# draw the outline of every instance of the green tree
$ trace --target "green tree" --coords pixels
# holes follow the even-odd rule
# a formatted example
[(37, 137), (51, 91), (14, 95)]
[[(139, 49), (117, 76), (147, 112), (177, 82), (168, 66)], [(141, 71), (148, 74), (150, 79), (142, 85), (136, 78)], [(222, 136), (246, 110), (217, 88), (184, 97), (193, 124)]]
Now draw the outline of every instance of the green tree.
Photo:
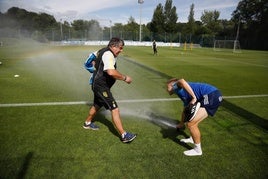
[(267, 24), (268, 8), (268, 1), (266, 0), (243, 0), (239, 2), (237, 7), (235, 11), (234, 11), (232, 15), (234, 20), (237, 22), (240, 20), (242, 22), (248, 25), (249, 26), (259, 24)]
[[(176, 7), (174, 6), (172, 6), (172, 0), (166, 0), (165, 6), (163, 8), (163, 5), (161, 3), (157, 5), (156, 9), (154, 11), (153, 17), (151, 22), (147, 25), (148, 29), (153, 33), (152, 35), (155, 40), (171, 41), (173, 39), (171, 36), (173, 32), (174, 34), (177, 30), (177, 25), (176, 25), (178, 18), (176, 11)], [(169, 38), (167, 40), (167, 34)]]
[(207, 11), (205, 9), (201, 16), (201, 18), (200, 18), (205, 28), (206, 27), (208, 29), (209, 33), (215, 35), (219, 32), (220, 28), (219, 20), (220, 12), (216, 10), (212, 11)]
[(172, 33), (176, 31), (176, 25), (178, 18), (178, 16), (176, 12), (176, 8), (174, 5), (172, 8), (172, 0), (166, 0), (166, 2), (164, 8), (164, 27), (163, 27), (165, 31), (165, 32), (170, 33)]
[(74, 20), (71, 24), (74, 31), (73, 37), (78, 38), (86, 40), (95, 40), (99, 39), (102, 34), (102, 31), (98, 21), (94, 20), (86, 21), (81, 19), (79, 20)]
[(124, 27), (125, 36), (124, 36), (126, 40), (139, 40), (139, 25), (132, 16), (131, 16), (128, 21), (128, 22)]
[(113, 36), (122, 38), (123, 40), (124, 38), (124, 25), (121, 23), (115, 23), (113, 27), (112, 26), (113, 30)]
[(35, 26), (33, 22), (34, 19), (37, 19), (37, 14), (35, 13), (29, 12), (24, 9), (22, 9), (15, 7), (9, 8), (6, 14), (7, 16), (8, 17), (14, 20), (16, 28), (20, 29), (21, 30), (26, 30), (32, 32), (34, 30), (34, 26)]
[(165, 23), (165, 19), (163, 9), (163, 7), (161, 3), (160, 4), (159, 3), (154, 11), (152, 19), (150, 23), (149, 22), (149, 27), (150, 31), (152, 31), (154, 33), (159, 33), (164, 32), (163, 25)]
[(185, 27), (185, 32), (190, 34), (194, 34), (196, 30), (196, 25), (194, 17), (194, 4), (191, 4), (190, 8), (190, 12), (188, 18), (188, 22), (186, 26)]
[[(11, 7), (4, 15), (4, 19), (6, 20), (3, 20), (5, 27), (9, 27), (19, 32), (19, 36), (23, 35), (24, 36), (29, 37), (33, 37), (38, 40), (42, 39), (43, 42), (47, 40), (44, 34), (50, 29), (56, 26), (58, 24), (57, 23), (54, 17), (48, 14), (44, 13), (42, 13), (38, 14), (33, 12), (29, 12), (24, 9), (21, 9), (17, 7)], [(9, 21), (12, 23), (5, 23)]]
[(80, 20), (74, 20), (71, 24), (74, 31), (73, 36), (75, 38), (85, 38), (85, 32), (84, 34), (85, 27), (84, 22), (81, 18)]
[(224, 39), (228, 39), (226, 40), (230, 39), (233, 40), (235, 37), (236, 33), (235, 29), (235, 25), (234, 21), (230, 20), (226, 20), (222, 19), (224, 20), (219, 20), (219, 23), (221, 27), (221, 29), (218, 33), (218, 36), (222, 37)]
[(268, 0), (243, 0), (239, 2), (237, 7), (235, 11), (234, 11), (232, 15), (232, 20), (238, 25), (236, 26), (240, 26), (240, 43), (243, 48), (268, 50), (268, 33), (267, 35), (268, 27)]
[(34, 28), (38, 30), (43, 31), (43, 32), (52, 27), (55, 27), (57, 23), (54, 17), (50, 15), (45, 13), (41, 13), (41, 14), (35, 16), (34, 21)]
[(102, 30), (100, 26), (98, 21), (94, 20), (90, 20), (90, 22), (89, 20), (87, 25), (88, 39), (91, 40), (97, 40), (101, 38), (99, 37), (103, 34), (101, 32)]

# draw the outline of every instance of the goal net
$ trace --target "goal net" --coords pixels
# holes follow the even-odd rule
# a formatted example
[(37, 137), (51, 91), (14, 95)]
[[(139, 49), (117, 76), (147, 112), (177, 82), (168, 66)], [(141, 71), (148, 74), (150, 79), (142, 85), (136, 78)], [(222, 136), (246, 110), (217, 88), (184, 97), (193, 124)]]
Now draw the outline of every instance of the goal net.
[(214, 51), (233, 51), (235, 53), (241, 53), (240, 44), (238, 40), (215, 40), (214, 43)]

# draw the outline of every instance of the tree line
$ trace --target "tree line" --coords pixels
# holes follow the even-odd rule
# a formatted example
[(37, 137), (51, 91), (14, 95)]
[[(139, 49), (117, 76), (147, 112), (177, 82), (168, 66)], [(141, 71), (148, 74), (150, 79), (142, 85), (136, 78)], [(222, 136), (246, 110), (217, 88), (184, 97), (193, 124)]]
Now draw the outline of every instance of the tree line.
[[(191, 4), (189, 8), (188, 22), (184, 23), (177, 22), (179, 18), (176, 11), (176, 7), (172, 5), (172, 0), (166, 0), (164, 5), (159, 3), (154, 10), (151, 21), (146, 24), (141, 24), (142, 31), (141, 36), (141, 41), (154, 41), (152, 40), (167, 42), (193, 43), (209, 47), (213, 46), (214, 40), (239, 40), (240, 44), (243, 49), (251, 49), (268, 50), (268, 36), (267, 32), (268, 28), (268, 0), (241, 0), (233, 12), (230, 20), (223, 19), (219, 19), (220, 15), (220, 11), (216, 10), (211, 11), (205, 10), (203, 11), (199, 21), (194, 19), (194, 11), (195, 5)], [(23, 36), (30, 37), (42, 42), (52, 41), (73, 40), (109, 40), (113, 35), (128, 40), (139, 41), (140, 26), (131, 15), (126, 24), (118, 23), (113, 24), (108, 22), (106, 27), (101, 27), (97, 20), (87, 20), (79, 19), (72, 22), (62, 21), (58, 21), (51, 15), (44, 13), (27, 12), (29, 11), (16, 7), (12, 7), (4, 13), (0, 12), (0, 37), (18, 37)]]

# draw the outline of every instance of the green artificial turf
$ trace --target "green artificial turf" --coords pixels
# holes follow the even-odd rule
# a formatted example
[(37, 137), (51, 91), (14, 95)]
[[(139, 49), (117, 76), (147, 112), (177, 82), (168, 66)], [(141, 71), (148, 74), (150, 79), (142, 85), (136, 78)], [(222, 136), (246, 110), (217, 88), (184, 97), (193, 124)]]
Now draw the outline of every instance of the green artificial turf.
[[(120, 108), (124, 129), (139, 135), (131, 144), (123, 144), (113, 126), (109, 111), (103, 111), (96, 116), (95, 123), (100, 126), (100, 131), (84, 130), (82, 126), (88, 112), (89, 106), (85, 104), (51, 105), (57, 102), (86, 102), (91, 103), (93, 95), (88, 84), (89, 73), (83, 67), (83, 63), (90, 52), (101, 47), (81, 46), (53, 46), (28, 43), (26, 45), (6, 46), (0, 47), (0, 88), (0, 144), (0, 178), (267, 178), (268, 174), (267, 170), (268, 146), (267, 120), (268, 87), (267, 83), (268, 53), (261, 51), (248, 51), (242, 50), (242, 53), (222, 52), (215, 52), (211, 49), (202, 48), (185, 51), (181, 48), (159, 47), (157, 56), (153, 56), (151, 47), (125, 47), (123, 54), (118, 58), (118, 68), (122, 73), (130, 75), (133, 79), (133, 83), (129, 85), (121, 81), (117, 82), (112, 90)], [(178, 134), (173, 127), (178, 122), (182, 107), (181, 100), (160, 100), (165, 99), (177, 98), (166, 93), (165, 82), (171, 77), (182, 77), (189, 81), (197, 81), (211, 83), (218, 87), (226, 98), (214, 117), (209, 117), (200, 124), (200, 129), (202, 133), (202, 143), (203, 155), (199, 157), (186, 157), (182, 152), (189, 149), (193, 146), (179, 143), (179, 139), (189, 136), (188, 129)], [(22, 104), (35, 103), (28, 106), (21, 106), (7, 107), (2, 104)], [(37, 104), (48, 102), (50, 105), (37, 106)], [(18, 79), (13, 76), (19, 74)]]

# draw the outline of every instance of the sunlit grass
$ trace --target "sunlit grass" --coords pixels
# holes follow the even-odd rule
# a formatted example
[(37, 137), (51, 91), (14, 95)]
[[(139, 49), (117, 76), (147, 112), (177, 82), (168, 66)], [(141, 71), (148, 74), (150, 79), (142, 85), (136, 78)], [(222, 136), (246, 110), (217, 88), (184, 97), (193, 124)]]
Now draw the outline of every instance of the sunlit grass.
[[(100, 127), (99, 131), (83, 130), (82, 125), (87, 115), (89, 106), (85, 105), (10, 107), (0, 107), (0, 141), (1, 145), (0, 162), (1, 166), (0, 173), (0, 178), (153, 178), (266, 178), (268, 174), (266, 165), (268, 154), (267, 150), (268, 136), (266, 127), (268, 113), (266, 106), (268, 100), (267, 96), (258, 98), (242, 98), (226, 99), (226, 103), (219, 109), (215, 117), (204, 120), (201, 124), (203, 155), (199, 157), (185, 157), (182, 152), (192, 147), (178, 143), (179, 139), (189, 136), (188, 129), (181, 133), (176, 132), (173, 128), (163, 124), (163, 121), (172, 125), (177, 124), (182, 108), (181, 101), (162, 101), (133, 103), (119, 102), (120, 109), (125, 129), (138, 134), (137, 138), (130, 144), (122, 144), (116, 131), (113, 126), (109, 112), (101, 112), (96, 118), (96, 122)], [(164, 88), (166, 80), (170, 77), (183, 77), (187, 80), (208, 82), (217, 86), (225, 96), (250, 95), (268, 94), (267, 79), (267, 52), (249, 51), (242, 51), (241, 55), (228, 52), (215, 52), (211, 49), (195, 49), (191, 51), (185, 51), (175, 48), (159, 48), (159, 56), (153, 56), (151, 47), (125, 47), (123, 55), (119, 57), (118, 68), (122, 73), (130, 75), (133, 79), (133, 83), (129, 85), (119, 80), (112, 90), (115, 98), (121, 100), (170, 98)], [(19, 103), (70, 101), (85, 101), (92, 102), (92, 93), (88, 84), (89, 73), (83, 69), (83, 63), (88, 53), (100, 47), (81, 46), (69, 47), (40, 45), (33, 48), (26, 48), (22, 49), (10, 47), (0, 48), (0, 57), (2, 64), (0, 68), (0, 104)], [(132, 60), (146, 66), (146, 68), (128, 61)], [(20, 77), (15, 79), (14, 75), (19, 73)]]

